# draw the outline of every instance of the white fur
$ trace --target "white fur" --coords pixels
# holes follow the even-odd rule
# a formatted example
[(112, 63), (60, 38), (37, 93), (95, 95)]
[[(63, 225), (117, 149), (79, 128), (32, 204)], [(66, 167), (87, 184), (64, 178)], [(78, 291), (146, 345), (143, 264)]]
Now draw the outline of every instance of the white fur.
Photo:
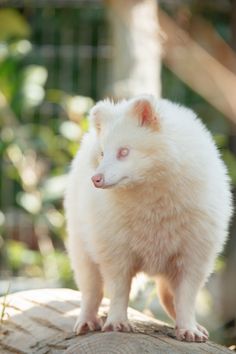
[[(68, 229), (68, 250), (77, 283), (83, 297), (81, 313), (75, 327), (77, 333), (98, 328), (101, 324), (96, 316), (103, 292), (103, 283), (108, 290), (111, 298), (110, 311), (102, 330), (131, 330), (127, 317), (127, 308), (131, 281), (135, 274), (142, 271), (156, 278), (161, 302), (166, 310), (176, 321), (176, 333), (178, 339), (192, 341), (203, 341), (207, 339), (207, 331), (196, 323), (194, 311), (196, 295), (212, 271), (216, 256), (221, 251), (227, 237), (229, 220), (232, 212), (230, 185), (226, 170), (211, 136), (202, 123), (191, 110), (165, 100), (156, 100), (149, 95), (114, 104), (109, 101), (101, 102), (94, 107), (90, 115), (91, 125), (90, 131), (85, 135), (79, 151), (73, 162), (69, 177), (65, 200), (65, 206)], [(140, 123), (140, 114), (133, 107), (138, 102), (148, 102), (155, 116), (156, 129), (148, 122), (144, 125)], [(104, 189), (94, 187), (90, 177), (98, 173), (104, 174), (105, 182)], [(117, 150), (121, 147), (129, 147), (130, 154), (123, 160), (117, 160)], [(105, 156), (100, 157), (102, 150)]]

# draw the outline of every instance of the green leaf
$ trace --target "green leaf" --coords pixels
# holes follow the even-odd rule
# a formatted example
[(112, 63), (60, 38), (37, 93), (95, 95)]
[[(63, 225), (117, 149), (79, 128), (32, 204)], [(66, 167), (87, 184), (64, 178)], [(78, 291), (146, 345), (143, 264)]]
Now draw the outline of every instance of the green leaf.
[(233, 184), (236, 185), (236, 159), (234, 155), (228, 150), (224, 150), (222, 154), (222, 156), (227, 167), (229, 174), (230, 177)]
[(24, 18), (19, 12), (14, 9), (1, 9), (0, 12), (0, 41), (5, 41), (13, 37), (20, 37), (20, 38), (24, 37), (29, 37), (30, 33), (30, 28)]

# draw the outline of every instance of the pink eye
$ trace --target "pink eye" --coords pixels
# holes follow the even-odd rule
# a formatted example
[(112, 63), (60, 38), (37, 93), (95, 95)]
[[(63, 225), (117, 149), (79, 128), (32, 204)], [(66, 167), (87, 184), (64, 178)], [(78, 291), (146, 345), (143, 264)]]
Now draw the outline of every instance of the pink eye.
[(117, 153), (117, 158), (120, 159), (125, 157), (128, 156), (129, 152), (129, 149), (127, 148), (119, 148), (118, 152)]

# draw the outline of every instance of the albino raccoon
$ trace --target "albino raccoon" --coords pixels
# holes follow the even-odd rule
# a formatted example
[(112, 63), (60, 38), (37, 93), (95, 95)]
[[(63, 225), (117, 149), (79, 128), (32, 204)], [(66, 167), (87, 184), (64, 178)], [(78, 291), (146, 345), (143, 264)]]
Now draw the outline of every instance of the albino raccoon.
[(196, 322), (194, 308), (198, 291), (204, 284), (213, 269), (215, 258), (222, 248), (227, 236), (229, 222), (232, 211), (230, 185), (226, 170), (211, 136), (202, 123), (191, 110), (165, 100), (157, 100), (150, 96), (142, 96), (115, 104), (107, 100), (100, 102), (90, 112), (90, 131), (85, 135), (79, 151), (73, 162), (68, 182), (65, 200), (65, 206), (68, 229), (68, 249), (77, 284), (82, 293), (82, 306), (80, 315), (75, 325), (76, 334), (101, 328), (101, 322), (96, 314), (103, 295), (103, 285), (107, 288), (111, 300), (109, 314), (101, 330), (130, 331), (132, 327), (127, 318), (127, 308), (132, 278), (139, 272), (145, 272), (156, 279), (160, 300), (166, 311), (176, 321), (176, 335), (178, 339), (189, 341), (205, 341), (208, 337), (207, 331)]

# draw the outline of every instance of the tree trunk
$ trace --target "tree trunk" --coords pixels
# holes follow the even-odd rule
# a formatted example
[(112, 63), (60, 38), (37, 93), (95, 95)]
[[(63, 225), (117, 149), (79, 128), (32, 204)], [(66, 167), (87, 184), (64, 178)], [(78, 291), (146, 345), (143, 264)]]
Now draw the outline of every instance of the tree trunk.
[(111, 79), (108, 95), (116, 98), (131, 97), (142, 93), (152, 94), (159, 97), (161, 89), (160, 76), (161, 61), (160, 50), (160, 41), (158, 19), (157, 14), (158, 8), (156, 0), (107, 0), (111, 27), (114, 51), (113, 61), (111, 71)]
[[(222, 275), (221, 287), (222, 291), (221, 298), (221, 314), (222, 318), (225, 323), (232, 323), (232, 327), (236, 327), (236, 284), (235, 280), (236, 258), (236, 215), (234, 215), (231, 225), (230, 238), (227, 244), (226, 251), (227, 258), (226, 259), (226, 266)], [(232, 47), (236, 52), (236, 0), (232, 0), (231, 23), (232, 43)], [(229, 138), (229, 148), (232, 153), (236, 156), (236, 126), (232, 124), (230, 133)], [(226, 332), (229, 332), (227, 337), (233, 342), (236, 340), (236, 332), (231, 330), (233, 328), (226, 328)], [(236, 75), (236, 54), (234, 58), (235, 65), (232, 69)], [(236, 190), (235, 185), (233, 189), (234, 203), (236, 199)]]

